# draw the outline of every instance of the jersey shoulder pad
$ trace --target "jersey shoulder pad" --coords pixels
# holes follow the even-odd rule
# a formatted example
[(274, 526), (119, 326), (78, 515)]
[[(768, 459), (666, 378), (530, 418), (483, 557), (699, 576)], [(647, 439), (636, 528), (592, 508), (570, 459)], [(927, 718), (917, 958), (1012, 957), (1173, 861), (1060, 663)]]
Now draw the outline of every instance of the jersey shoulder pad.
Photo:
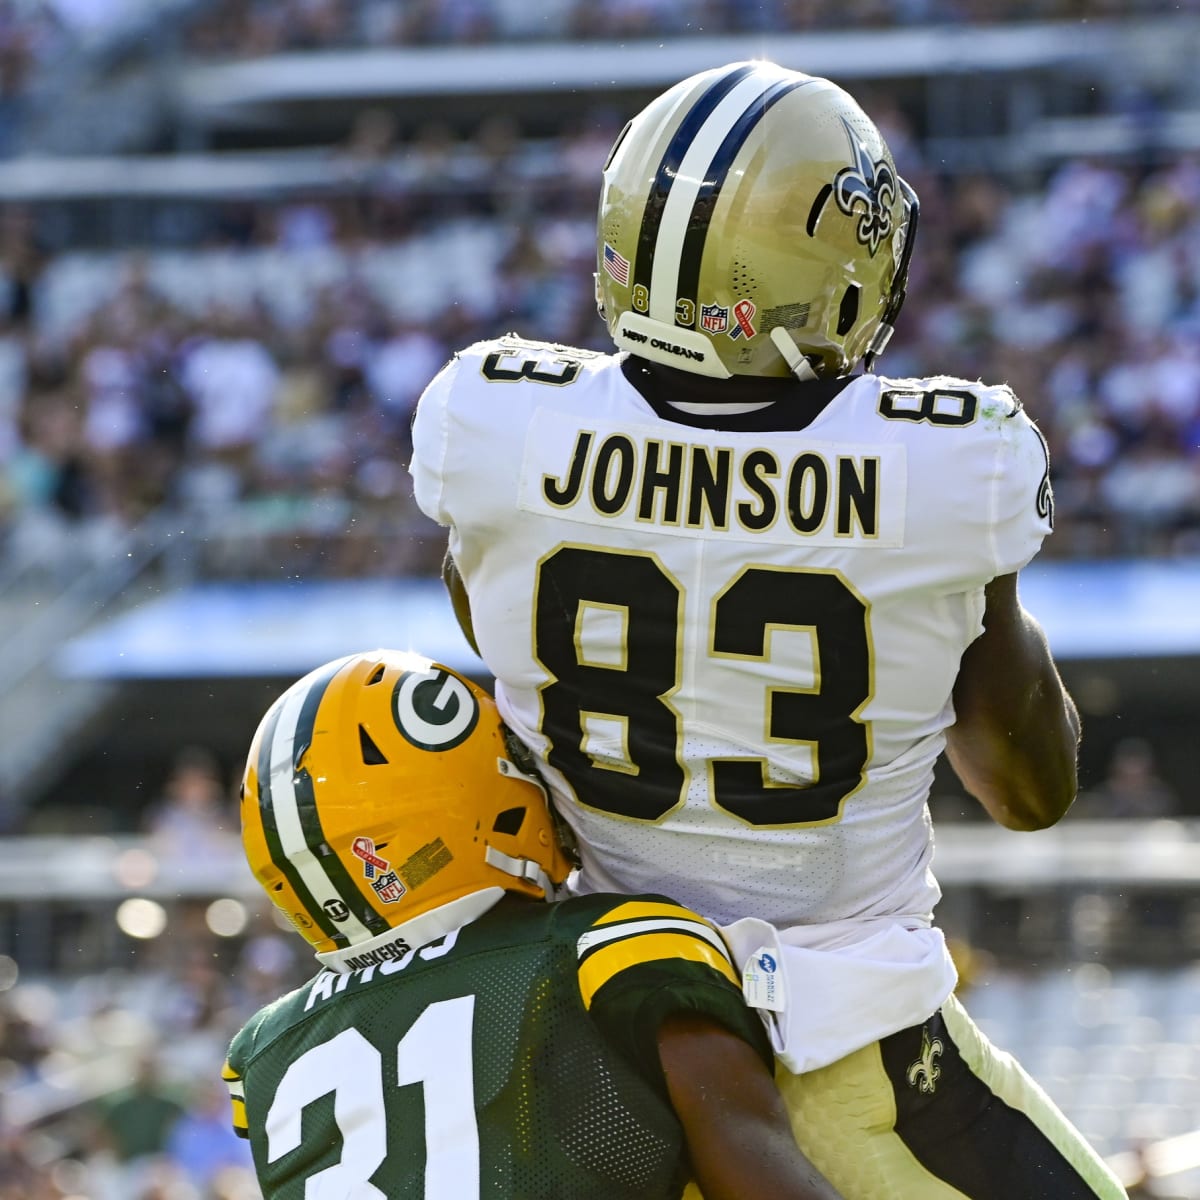
[(735, 984), (740, 984), (724, 942), (714, 926), (695, 912), (659, 895), (619, 896), (596, 895), (563, 902), (567, 906), (576, 906), (574, 912), (564, 911), (561, 919), (569, 922), (575, 941), (580, 990), (586, 1007), (590, 1007), (593, 997), (603, 986), (650, 964), (688, 963), (706, 967)]
[(739, 974), (717, 929), (697, 913), (656, 894), (628, 897), (585, 897), (594, 904), (575, 939), (579, 993), (584, 1006), (606, 1041), (632, 1063), (653, 1087), (666, 1095), (659, 1059), (658, 1036), (663, 1021), (676, 1014), (700, 1015), (732, 1032), (753, 1047), (770, 1069), (774, 1060), (763, 1022), (744, 1000)]
[(467, 370), (467, 377), (478, 375), (486, 383), (517, 383), (526, 382), (561, 386), (573, 383), (586, 371), (594, 371), (617, 361), (617, 356), (551, 342), (538, 341), (509, 334), (502, 337), (477, 342), (458, 352), (454, 361)]
[(266, 1010), (260, 1010), (249, 1019), (233, 1037), (228, 1048), (222, 1075), (227, 1083), (233, 1080), (239, 1080), (244, 1076), (247, 1063), (252, 1056), (255, 1038), (255, 1032)]
[(294, 1024), (298, 1017), (303, 1015), (306, 999), (313, 980), (302, 987), (286, 994), (262, 1008), (249, 1019), (232, 1039), (227, 1056), (227, 1065), (239, 1075), (244, 1074), (246, 1064), (258, 1053)]
[(903, 425), (912, 437), (933, 437), (945, 429), (960, 431), (967, 439), (986, 444), (1018, 438), (1031, 423), (1018, 398), (1006, 384), (991, 384), (948, 376), (914, 378), (879, 378), (875, 414), (882, 420)]
[(1020, 412), (1022, 403), (1007, 384), (984, 383), (982, 379), (966, 379), (941, 373), (941, 376), (916, 376), (901, 378), (890, 376), (879, 376), (881, 398), (893, 392), (915, 396), (932, 395), (973, 397), (979, 406), (989, 406), (991, 414), (1002, 416)]
[(512, 353), (545, 353), (565, 355), (588, 360), (609, 357), (602, 352), (575, 347), (549, 341), (527, 338), (513, 332), (501, 336), (476, 342), (460, 353), (484, 355), (497, 351), (506, 351)]

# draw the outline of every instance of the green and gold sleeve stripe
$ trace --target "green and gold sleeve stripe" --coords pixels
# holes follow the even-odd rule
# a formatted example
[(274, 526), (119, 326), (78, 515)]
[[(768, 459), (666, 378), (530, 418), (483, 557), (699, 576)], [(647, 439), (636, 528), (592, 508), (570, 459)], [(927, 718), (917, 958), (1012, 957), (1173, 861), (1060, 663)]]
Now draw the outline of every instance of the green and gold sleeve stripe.
[(735, 986), (741, 986), (724, 944), (715, 929), (695, 913), (675, 905), (650, 902), (629, 902), (608, 913), (578, 939), (577, 948), (579, 959), (578, 980), (585, 1007), (590, 1009), (593, 998), (599, 989), (625, 971), (646, 963), (668, 960), (683, 960), (708, 966)]
[(620, 904), (595, 921), (595, 925), (608, 925), (613, 923), (638, 919), (664, 918), (669, 919), (685, 919), (712, 931), (712, 926), (695, 912), (678, 904), (665, 901), (641, 900), (631, 900)]
[(232, 1109), (232, 1122), (235, 1133), (244, 1138), (249, 1138), (249, 1130), (244, 1095), (244, 1086), (241, 1078), (226, 1060), (222, 1070), (222, 1077), (229, 1090)]

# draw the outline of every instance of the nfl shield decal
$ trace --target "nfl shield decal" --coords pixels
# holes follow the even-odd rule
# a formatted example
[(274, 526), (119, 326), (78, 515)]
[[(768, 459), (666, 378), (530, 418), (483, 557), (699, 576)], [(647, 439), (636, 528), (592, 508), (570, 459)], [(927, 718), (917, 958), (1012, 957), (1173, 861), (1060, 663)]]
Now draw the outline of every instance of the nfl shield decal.
[(378, 854), (373, 840), (365, 836), (359, 836), (354, 839), (351, 849), (354, 855), (362, 861), (364, 876), (377, 896), (385, 903), (395, 903), (405, 894), (406, 889), (389, 862)]
[(728, 327), (729, 307), (715, 304), (707, 305), (701, 304), (701, 326), (704, 331), (715, 334), (724, 332)]

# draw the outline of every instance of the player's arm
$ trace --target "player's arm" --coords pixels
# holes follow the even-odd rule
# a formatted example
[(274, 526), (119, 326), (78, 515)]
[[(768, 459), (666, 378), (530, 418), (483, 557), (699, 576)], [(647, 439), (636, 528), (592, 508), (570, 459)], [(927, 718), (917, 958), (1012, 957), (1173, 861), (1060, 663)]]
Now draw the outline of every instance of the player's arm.
[(1016, 573), (1000, 576), (987, 585), (983, 634), (964, 652), (953, 694), (957, 722), (947, 731), (947, 756), (962, 782), (996, 822), (1010, 829), (1030, 830), (1046, 828), (1062, 818), (1077, 792), (1077, 755), (1080, 727), (1077, 711), (1061, 680), (1040, 625), (1019, 603)]
[(478, 655), (479, 651), (475, 638), (468, 594), (451, 552), (448, 547), (443, 560), (442, 569), (442, 579), (450, 598), (455, 617), (472, 650)]
[(658, 1047), (669, 1096), (685, 1132), (694, 1177), (706, 1200), (741, 1200), (747, 1196), (770, 1197), (774, 1200), (838, 1200), (839, 1195), (802, 1153), (795, 1142), (784, 1103), (762, 1058), (747, 1042), (723, 1026), (700, 1014), (675, 1014), (659, 1026)]

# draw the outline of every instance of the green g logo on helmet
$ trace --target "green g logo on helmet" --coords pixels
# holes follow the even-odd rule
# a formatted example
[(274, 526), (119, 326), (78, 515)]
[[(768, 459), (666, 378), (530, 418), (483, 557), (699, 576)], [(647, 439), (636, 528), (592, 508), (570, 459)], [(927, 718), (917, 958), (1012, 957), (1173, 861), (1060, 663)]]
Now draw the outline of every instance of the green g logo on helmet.
[(849, 94), (827, 80), (761, 62), (745, 62), (697, 74), (671, 88), (635, 116), (617, 140), (604, 170), (597, 243), (597, 302), (618, 348), (692, 372), (712, 376), (840, 377), (882, 352), (901, 306), (918, 211), (916, 194), (898, 175), (880, 132)]

